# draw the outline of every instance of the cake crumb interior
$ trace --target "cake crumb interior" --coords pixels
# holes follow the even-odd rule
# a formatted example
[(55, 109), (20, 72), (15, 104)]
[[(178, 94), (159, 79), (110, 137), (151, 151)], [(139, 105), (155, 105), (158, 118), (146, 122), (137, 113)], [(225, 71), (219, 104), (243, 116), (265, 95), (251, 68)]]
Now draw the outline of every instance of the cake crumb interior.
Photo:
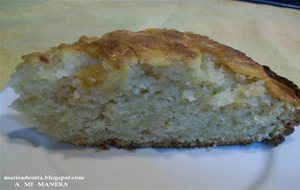
[[(17, 110), (27, 115), (35, 120), (38, 130), (45, 132), (56, 140), (78, 144), (95, 144), (111, 139), (121, 139), (126, 142), (132, 142), (150, 147), (153, 142), (162, 142), (175, 140), (182, 143), (198, 141), (217, 145), (226, 142), (236, 143), (242, 141), (249, 140), (260, 141), (275, 136), (284, 130), (284, 122), (292, 119), (292, 113), (294, 109), (290, 104), (273, 98), (268, 94), (264, 81), (249, 79), (242, 75), (232, 73), (218, 63), (209, 55), (204, 55), (195, 63), (185, 64), (173, 61), (172, 66), (158, 66), (141, 63), (127, 68), (126, 72), (111, 72), (104, 62), (95, 59), (83, 53), (74, 57), (73, 54), (61, 56), (57, 59), (50, 60), (51, 69), (37, 62), (23, 66), (23, 72), (17, 71), (11, 84), (20, 97), (11, 105)], [(109, 70), (105, 77), (99, 76), (87, 78), (86, 83), (97, 84), (98, 78), (109, 82), (101, 81), (100, 87), (94, 86), (87, 88), (83, 86), (77, 73), (88, 68), (99, 68), (103, 70)], [(101, 73), (94, 72), (94, 74), (101, 75)]]

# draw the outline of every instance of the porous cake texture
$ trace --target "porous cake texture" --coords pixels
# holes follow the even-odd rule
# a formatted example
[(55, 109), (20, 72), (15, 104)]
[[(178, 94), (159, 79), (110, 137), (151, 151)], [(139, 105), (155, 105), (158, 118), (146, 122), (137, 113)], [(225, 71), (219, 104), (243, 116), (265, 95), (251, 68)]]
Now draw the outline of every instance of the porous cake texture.
[(12, 77), (11, 85), (19, 97), (11, 106), (26, 115), (34, 121), (38, 130), (48, 135), (55, 140), (82, 146), (96, 146), (104, 148), (111, 146), (126, 148), (149, 147), (188, 147), (239, 144), (248, 144), (254, 142), (267, 141), (277, 144), (283, 141), (285, 136), (293, 132), (295, 126), (300, 123), (300, 95), (298, 87), (286, 79), (277, 75), (267, 67), (258, 64), (241, 52), (220, 44), (203, 36), (188, 32), (184, 33), (175, 30), (159, 29), (149, 29), (139, 32), (132, 32), (120, 30), (106, 34), (100, 38), (94, 37), (81, 37), (78, 42), (71, 44), (62, 44), (46, 52), (27, 55), (23, 57), (24, 62), (19, 65)]

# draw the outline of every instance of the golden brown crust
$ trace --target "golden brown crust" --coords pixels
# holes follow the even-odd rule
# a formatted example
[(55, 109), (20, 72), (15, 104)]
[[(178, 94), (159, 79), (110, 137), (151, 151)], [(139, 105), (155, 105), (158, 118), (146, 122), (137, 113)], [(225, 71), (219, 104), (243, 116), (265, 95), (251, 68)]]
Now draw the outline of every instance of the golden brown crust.
[[(187, 64), (196, 60), (204, 54), (209, 54), (213, 56), (217, 62), (221, 64), (235, 73), (243, 74), (251, 79), (258, 80), (264, 80), (271, 95), (276, 98), (290, 103), (299, 108), (300, 106), (300, 95), (298, 87), (293, 83), (271, 71), (268, 67), (260, 65), (241, 52), (212, 40), (207, 37), (189, 32), (180, 32), (175, 30), (161, 29), (148, 29), (140, 32), (132, 32), (124, 30), (119, 30), (106, 34), (100, 38), (94, 37), (89, 38), (84, 36), (80, 38), (78, 42), (70, 45), (63, 44), (58, 47), (59, 50), (70, 49), (86, 52), (102, 60), (106, 60), (114, 68), (120, 70), (126, 68), (128, 64), (143, 63), (154, 65), (170, 65), (174, 60)], [(23, 57), (26, 63), (31, 61), (28, 60), (39, 58), (44, 64), (48, 63), (49, 58), (55, 49), (54, 47), (52, 50), (44, 54), (38, 53), (34, 53)], [(84, 78), (82, 84), (87, 84)], [(100, 70), (96, 71), (99, 75)]]
[(267, 66), (263, 65), (263, 67), (266, 73), (275, 80), (276, 80), (281, 83), (287, 86), (291, 89), (293, 89), (294, 92), (297, 97), (300, 98), (300, 90), (296, 84), (295, 84), (291, 81), (285, 78), (278, 75), (274, 72)]

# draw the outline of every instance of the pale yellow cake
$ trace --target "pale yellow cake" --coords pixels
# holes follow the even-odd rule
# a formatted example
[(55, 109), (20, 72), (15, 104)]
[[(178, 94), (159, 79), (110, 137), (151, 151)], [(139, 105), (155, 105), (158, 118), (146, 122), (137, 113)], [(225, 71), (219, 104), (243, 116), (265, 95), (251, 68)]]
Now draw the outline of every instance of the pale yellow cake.
[(94, 146), (105, 147), (112, 146), (128, 148), (145, 147), (188, 147), (239, 144), (248, 144), (254, 142), (266, 141), (277, 144), (283, 141), (285, 136), (292, 133), (296, 125), (300, 123), (300, 92), (296, 85), (284, 78), (277, 75), (267, 67), (260, 65), (240, 52), (203, 36), (188, 32), (183, 33), (175, 30), (159, 29), (149, 29), (138, 32), (120, 30), (109, 33), (101, 37), (81, 37), (78, 42), (71, 44), (62, 44), (46, 52), (29, 54), (23, 57), (24, 62), (18, 66), (10, 84), (20, 96), (11, 106), (17, 110), (25, 114), (35, 122), (37, 129), (55, 140), (82, 146)]

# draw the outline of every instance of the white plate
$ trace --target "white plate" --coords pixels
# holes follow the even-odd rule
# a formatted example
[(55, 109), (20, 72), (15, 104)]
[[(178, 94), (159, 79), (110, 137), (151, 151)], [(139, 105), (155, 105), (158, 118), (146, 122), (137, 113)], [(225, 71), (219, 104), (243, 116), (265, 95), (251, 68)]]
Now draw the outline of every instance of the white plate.
[[(24, 175), (33, 176), (41, 175), (64, 176), (85, 176), (83, 181), (66, 181), (69, 189), (196, 189), (280, 189), (285, 190), (300, 189), (300, 130), (296, 128), (295, 132), (286, 138), (284, 143), (274, 148), (258, 143), (247, 146), (230, 146), (207, 149), (203, 148), (179, 149), (155, 149), (149, 148), (130, 151), (119, 149), (112, 149), (105, 151), (98, 151), (92, 148), (78, 148), (67, 144), (55, 143), (45, 136), (32, 129), (33, 125), (18, 113), (10, 109), (9, 105), (17, 97), (10, 87), (0, 93), (1, 107), (0, 117), (1, 131), (0, 135), (1, 151), (1, 189), (14, 189), (15, 182), (24, 182), (19, 180), (15, 181), (3, 180), (4, 176), (20, 176)], [(42, 189), (37, 187), (37, 181), (33, 181), (35, 186), (27, 189)], [(45, 189), (60, 189), (57, 187), (47, 188)]]

